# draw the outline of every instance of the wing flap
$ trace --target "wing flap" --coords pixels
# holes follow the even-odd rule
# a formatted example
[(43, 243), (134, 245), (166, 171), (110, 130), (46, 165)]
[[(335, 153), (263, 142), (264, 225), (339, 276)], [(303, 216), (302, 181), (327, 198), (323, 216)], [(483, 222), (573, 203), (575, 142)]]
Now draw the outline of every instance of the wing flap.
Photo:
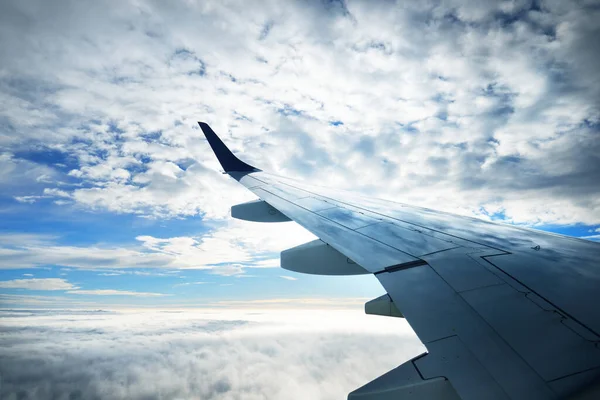
[(413, 360), (410, 360), (349, 394), (348, 400), (397, 400), (420, 399), (451, 400), (461, 400), (453, 387), (450, 381), (442, 377), (438, 377), (430, 379), (424, 379), (415, 366)]
[(496, 254), (497, 252), (483, 251), (479, 250), (472, 253), (466, 253), (463, 248), (457, 248), (443, 253), (431, 254), (423, 257), (441, 278), (446, 282), (458, 293), (484, 287), (496, 285), (505, 284), (505, 281), (489, 269), (485, 267), (485, 262), (479, 263), (477, 259), (481, 260), (481, 257), (492, 254)]
[(582, 338), (563, 324), (562, 320), (567, 319), (559, 313), (546, 311), (528, 299), (525, 294), (517, 291), (508, 285), (504, 284), (475, 289), (460, 294), (463, 298), (545, 381), (549, 381), (580, 372), (600, 366), (600, 350), (593, 343)]
[[(537, 373), (474, 311), (472, 307), (441, 278), (428, 264), (393, 272), (385, 272), (375, 275), (428, 350), (423, 366), (424, 377), (445, 376), (450, 380), (462, 399), (503, 398), (498, 393), (502, 392), (514, 399), (547, 399), (556, 397)], [(478, 392), (477, 388), (486, 388), (487, 392)]]

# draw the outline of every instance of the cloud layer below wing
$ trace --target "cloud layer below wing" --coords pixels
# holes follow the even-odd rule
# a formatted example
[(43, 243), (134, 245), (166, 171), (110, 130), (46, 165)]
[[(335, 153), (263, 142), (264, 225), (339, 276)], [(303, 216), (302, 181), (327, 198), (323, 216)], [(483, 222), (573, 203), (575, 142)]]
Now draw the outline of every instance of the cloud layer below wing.
[(422, 347), (406, 323), (400, 320), (360, 315), (356, 312), (334, 312), (289, 310), (273, 311), (138, 311), (99, 311), (21, 311), (3, 311), (0, 315), (4, 333), (0, 341), (0, 372), (3, 378), (0, 393), (3, 398), (25, 396), (30, 399), (65, 398), (97, 398), (157, 399), (162, 398), (245, 399), (320, 399), (343, 398), (350, 391), (423, 351)]

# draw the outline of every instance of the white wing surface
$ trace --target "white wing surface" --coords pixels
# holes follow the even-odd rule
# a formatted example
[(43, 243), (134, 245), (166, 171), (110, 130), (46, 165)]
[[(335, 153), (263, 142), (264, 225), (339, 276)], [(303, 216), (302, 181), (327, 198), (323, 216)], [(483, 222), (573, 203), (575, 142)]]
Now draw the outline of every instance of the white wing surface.
[(311, 185), (264, 172), (237, 159), (206, 123), (199, 124), (226, 173), (250, 190), (262, 200), (235, 206), (231, 214), (238, 218), (266, 222), (293, 220), (317, 236), (319, 240), (282, 252), (281, 267), (300, 272), (331, 275), (370, 273), (377, 277), (388, 294), (366, 304), (367, 313), (405, 317), (427, 349), (424, 353), (351, 393), (348, 399), (517, 399), (600, 398), (600, 244), (594, 242), (460, 216)]

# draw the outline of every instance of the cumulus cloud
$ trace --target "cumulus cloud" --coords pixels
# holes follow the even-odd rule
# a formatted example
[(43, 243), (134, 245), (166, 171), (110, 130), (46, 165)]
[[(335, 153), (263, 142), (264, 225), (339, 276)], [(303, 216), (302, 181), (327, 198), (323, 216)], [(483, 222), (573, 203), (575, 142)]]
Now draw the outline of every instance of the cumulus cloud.
[(167, 255), (174, 258), (176, 264), (189, 267), (196, 266), (200, 267), (228, 263), (229, 265), (214, 269), (215, 273), (227, 274), (227, 272), (235, 272), (245, 266), (259, 267), (275, 267), (279, 265), (273, 261), (273, 254), (316, 238), (303, 228), (293, 223), (271, 224), (267, 230), (260, 224), (232, 220), (225, 224), (220, 225), (216, 228), (199, 237), (180, 237), (160, 238), (149, 236), (140, 236), (136, 238), (146, 248), (160, 254)]
[(75, 285), (63, 279), (57, 278), (32, 278), (28, 279), (17, 279), (4, 281), (0, 281), (0, 288), (9, 289), (45, 290), (44, 291), (48, 290), (52, 291), (57, 290), (67, 290), (78, 289)]
[(0, 341), (0, 372), (3, 378), (0, 394), (4, 398), (26, 397), (31, 399), (68, 398), (158, 399), (163, 398), (243, 399), (320, 399), (343, 398), (352, 390), (423, 351), (407, 324), (402, 320), (361, 315), (359, 311), (349, 312), (256, 311), (250, 312), (205, 310), (176, 312), (66, 312), (14, 311), (2, 312), (3, 335)]
[(166, 6), (151, 1), (121, 2), (118, 7), (84, 6), (70, 2), (49, 7), (45, 1), (2, 3), (0, 39), (0, 90), (2, 102), (0, 144), (9, 151), (0, 160), (10, 171), (11, 182), (23, 182), (9, 191), (21, 202), (56, 200), (65, 207), (82, 207), (156, 218), (201, 215), (208, 219), (226, 218), (230, 204), (252, 198), (247, 192), (216, 172), (219, 167), (194, 121), (207, 119), (241, 157), (272, 172), (318, 180), (325, 185), (343, 187), (386, 198), (483, 216), (499, 203), (507, 220), (528, 223), (600, 223), (597, 177), (600, 171), (598, 132), (600, 121), (597, 24), (600, 11), (590, 3), (554, 1), (484, 2), (459, 1), (376, 4), (359, 0), (344, 2), (267, 2), (258, 8), (243, 2), (179, 2)]

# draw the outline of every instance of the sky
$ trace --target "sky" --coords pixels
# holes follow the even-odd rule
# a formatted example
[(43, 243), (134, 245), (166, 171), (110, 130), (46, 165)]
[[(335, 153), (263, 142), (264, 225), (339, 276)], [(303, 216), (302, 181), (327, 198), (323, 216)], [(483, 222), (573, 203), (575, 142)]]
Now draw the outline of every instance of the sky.
[[(8, 399), (26, 390), (31, 398), (82, 396), (149, 398), (147, 382), (163, 382), (152, 390), (154, 398), (292, 398), (280, 391), (299, 379), (307, 380), (304, 398), (335, 398), (420, 352), (406, 322), (361, 315), (363, 303), (384, 293), (374, 276), (322, 277), (303, 275), (279, 269), (279, 252), (316, 238), (295, 223), (261, 224), (231, 219), (230, 207), (256, 197), (223, 173), (196, 122), (206, 121), (242, 160), (272, 173), (380, 198), (600, 241), (600, 2), (596, 0), (484, 1), (467, 0), (383, 1), (265, 1), (257, 4), (241, 1), (80, 1), (10, 0), (0, 2), (0, 303), (1, 314), (0, 365), (20, 365), (0, 385)], [(262, 353), (271, 356), (270, 372), (283, 374), (279, 387), (266, 377), (253, 385), (238, 365), (260, 359)], [(212, 376), (199, 387), (168, 382), (175, 369), (204, 376), (208, 368), (227, 375), (227, 380)], [(281, 369), (289, 363), (315, 364), (309, 379), (301, 370)], [(288, 318), (301, 313), (309, 332), (294, 337), (298, 324)], [(357, 354), (351, 358), (334, 345), (328, 353), (321, 340), (343, 344)], [(351, 311), (356, 322), (323, 323)], [(381, 362), (376, 370), (363, 360), (375, 352)], [(295, 346), (277, 343), (281, 327)], [(165, 310), (188, 310), (180, 322)], [(125, 366), (121, 375), (109, 375), (115, 363)], [(96, 362), (99, 368), (81, 373), (81, 366)], [(63, 365), (54, 377), (45, 367)], [(160, 330), (172, 325), (181, 327), (181, 333)], [(237, 362), (218, 364), (219, 355)], [(341, 362), (334, 378), (331, 368)], [(265, 317), (256, 322), (255, 310)]]
[(148, 1), (94, 2), (26, 0), (2, 2), (0, 14), (0, 300), (3, 307), (57, 306), (211, 306), (233, 301), (347, 301), (378, 296), (383, 291), (373, 277), (332, 278), (304, 276), (279, 269), (279, 252), (315, 238), (294, 223), (264, 225), (230, 219), (229, 207), (255, 197), (222, 172), (196, 121), (207, 121), (242, 159), (270, 172), (392, 200), (598, 240), (600, 236), (600, 80), (600, 4), (596, 1), (457, 1), (394, 2), (330, 1), (265, 2), (259, 7), (242, 2)]

